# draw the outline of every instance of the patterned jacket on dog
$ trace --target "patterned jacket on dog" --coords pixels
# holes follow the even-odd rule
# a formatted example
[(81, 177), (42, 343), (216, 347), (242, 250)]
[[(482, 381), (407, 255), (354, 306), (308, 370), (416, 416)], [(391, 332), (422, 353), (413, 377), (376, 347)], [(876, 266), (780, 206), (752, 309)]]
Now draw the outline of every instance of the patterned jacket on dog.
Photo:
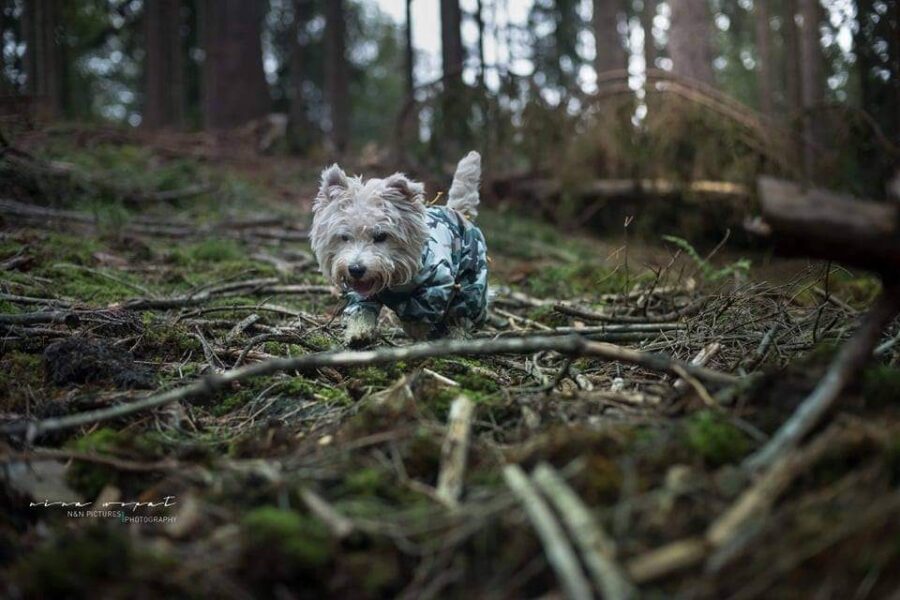
[(347, 316), (367, 311), (376, 319), (383, 305), (393, 310), (401, 321), (428, 323), (431, 327), (429, 338), (445, 336), (452, 325), (470, 329), (483, 323), (487, 313), (487, 264), (485, 240), (480, 230), (454, 211), (442, 206), (428, 207), (426, 219), (430, 234), (422, 254), (421, 267), (417, 275), (406, 285), (386, 289), (371, 297), (365, 298), (352, 291), (347, 292), (348, 304), (344, 311)]

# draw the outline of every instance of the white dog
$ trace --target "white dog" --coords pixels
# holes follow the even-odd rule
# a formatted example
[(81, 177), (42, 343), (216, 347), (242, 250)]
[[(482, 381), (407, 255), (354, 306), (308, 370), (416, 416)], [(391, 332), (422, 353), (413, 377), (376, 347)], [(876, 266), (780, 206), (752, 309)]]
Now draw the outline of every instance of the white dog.
[(313, 249), (323, 274), (335, 285), (343, 289), (348, 301), (343, 316), (346, 327), (345, 341), (351, 345), (364, 343), (374, 338), (377, 319), (383, 305), (396, 312), (405, 331), (414, 339), (429, 339), (447, 335), (462, 336), (483, 323), (487, 312), (487, 270), (486, 247), (482, 233), (471, 221), (478, 213), (481, 156), (473, 150), (459, 162), (449, 193), (447, 206), (425, 207), (423, 185), (397, 173), (384, 179), (351, 178), (336, 164), (323, 170), (320, 189), (313, 207), (314, 215), (310, 236)]

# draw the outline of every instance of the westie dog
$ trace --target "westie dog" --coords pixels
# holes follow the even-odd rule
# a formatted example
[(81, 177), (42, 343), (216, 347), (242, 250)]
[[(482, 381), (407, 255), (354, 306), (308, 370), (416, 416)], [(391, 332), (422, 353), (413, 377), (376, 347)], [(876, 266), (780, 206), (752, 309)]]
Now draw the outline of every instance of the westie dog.
[(313, 207), (314, 216), (310, 234), (312, 247), (324, 275), (335, 285), (343, 289), (348, 303), (342, 315), (346, 326), (345, 341), (348, 345), (359, 345), (373, 340), (382, 305), (394, 310), (408, 336), (417, 340), (447, 336), (462, 337), (483, 323), (487, 313), (487, 271), (486, 246), (482, 233), (471, 221), (478, 213), (481, 156), (473, 150), (458, 163), (446, 206), (425, 206), (424, 186), (398, 172), (384, 179), (349, 178), (336, 163), (322, 172), (321, 186)]

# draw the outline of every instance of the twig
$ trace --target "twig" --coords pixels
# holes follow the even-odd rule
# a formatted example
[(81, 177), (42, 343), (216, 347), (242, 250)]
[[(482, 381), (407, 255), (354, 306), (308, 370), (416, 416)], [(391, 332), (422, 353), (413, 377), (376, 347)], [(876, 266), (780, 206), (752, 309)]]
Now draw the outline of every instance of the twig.
[(57, 460), (75, 460), (103, 465), (124, 471), (143, 472), (176, 470), (179, 466), (178, 462), (172, 459), (167, 459), (157, 462), (149, 463), (132, 461), (111, 456), (85, 452), (48, 448), (36, 448), (28, 452), (12, 454), (0, 459), (4, 462), (23, 462), (48, 459)]
[(622, 569), (614, 560), (615, 552), (615, 544), (596, 521), (585, 504), (558, 473), (548, 464), (542, 463), (536, 467), (532, 478), (541, 490), (553, 503), (580, 551), (590, 576), (601, 591), (605, 600), (623, 600), (636, 597), (637, 591), (627, 577)]
[[(690, 364), (696, 366), (705, 366), (721, 349), (721, 344), (717, 342), (714, 342), (704, 347), (691, 361)], [(687, 388), (689, 381), (684, 378), (676, 380), (673, 386), (677, 391), (682, 392)]]
[(503, 474), (507, 485), (520, 502), (528, 515), (541, 541), (550, 564), (556, 573), (567, 598), (576, 600), (593, 598), (590, 585), (581, 569), (576, 555), (570, 543), (546, 502), (541, 497), (518, 465), (511, 464), (504, 467)]
[(231, 328), (224, 338), (224, 342), (228, 344), (235, 340), (238, 337), (243, 334), (243, 332), (257, 322), (260, 318), (259, 314), (253, 313), (243, 319)]
[(192, 384), (147, 397), (133, 403), (35, 422), (19, 422), (0, 427), (0, 433), (27, 433), (32, 438), (43, 433), (121, 417), (133, 413), (158, 407), (172, 402), (205, 396), (236, 382), (255, 377), (288, 371), (301, 371), (324, 367), (344, 367), (376, 365), (427, 358), (460, 355), (529, 354), (541, 351), (555, 351), (574, 356), (588, 356), (614, 361), (631, 363), (648, 369), (677, 374), (674, 368), (679, 366), (686, 372), (701, 380), (727, 385), (740, 381), (739, 377), (701, 367), (688, 365), (661, 354), (650, 354), (605, 343), (589, 341), (577, 336), (553, 337), (533, 336), (535, 337), (494, 340), (447, 340), (419, 343), (404, 347), (359, 351), (329, 351), (288, 358), (276, 358), (215, 374), (208, 374), (202, 379)]
[(305, 487), (300, 490), (301, 498), (311, 512), (324, 523), (339, 541), (349, 536), (354, 530), (354, 525), (348, 518), (341, 514), (332, 506), (310, 488)]
[(804, 437), (813, 429), (838, 398), (849, 383), (857, 377), (865, 363), (869, 361), (884, 329), (900, 310), (900, 286), (887, 287), (866, 316), (857, 332), (843, 347), (831, 364), (827, 373), (795, 412), (763, 448), (745, 460), (744, 465), (747, 469), (757, 470), (766, 467), (797, 446)]
[(629, 561), (626, 566), (626, 570), (634, 581), (639, 584), (655, 580), (677, 571), (700, 563), (707, 554), (707, 544), (703, 538), (687, 538), (670, 543), (638, 556)]
[(554, 309), (564, 314), (588, 320), (624, 323), (651, 323), (658, 322), (662, 323), (674, 321), (697, 313), (706, 302), (708, 298), (700, 298), (680, 309), (661, 315), (633, 316), (624, 315), (620, 316), (597, 312), (584, 307), (576, 306), (566, 302), (561, 302), (554, 305)]
[(441, 451), (441, 463), (437, 486), (437, 496), (442, 499), (451, 507), (457, 506), (462, 490), (465, 472), (474, 405), (468, 397), (461, 395), (452, 402), (449, 413), (447, 433)]

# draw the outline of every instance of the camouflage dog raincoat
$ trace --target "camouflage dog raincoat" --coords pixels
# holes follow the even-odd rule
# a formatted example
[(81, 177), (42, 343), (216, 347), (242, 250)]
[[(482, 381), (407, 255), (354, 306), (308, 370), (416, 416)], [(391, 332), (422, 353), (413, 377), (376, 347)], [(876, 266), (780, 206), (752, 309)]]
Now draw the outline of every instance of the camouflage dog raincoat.
[(443, 206), (427, 208), (426, 221), (429, 231), (429, 237), (423, 250), (420, 271), (408, 284), (383, 290), (373, 296), (365, 298), (352, 291), (346, 293), (348, 304), (344, 311), (347, 316), (368, 310), (373, 318), (377, 318), (382, 306), (387, 306), (395, 312), (401, 321), (430, 324), (429, 339), (445, 336), (451, 327), (459, 327), (469, 331), (485, 322), (487, 311), (487, 264), (485, 240), (480, 230), (454, 211)]

